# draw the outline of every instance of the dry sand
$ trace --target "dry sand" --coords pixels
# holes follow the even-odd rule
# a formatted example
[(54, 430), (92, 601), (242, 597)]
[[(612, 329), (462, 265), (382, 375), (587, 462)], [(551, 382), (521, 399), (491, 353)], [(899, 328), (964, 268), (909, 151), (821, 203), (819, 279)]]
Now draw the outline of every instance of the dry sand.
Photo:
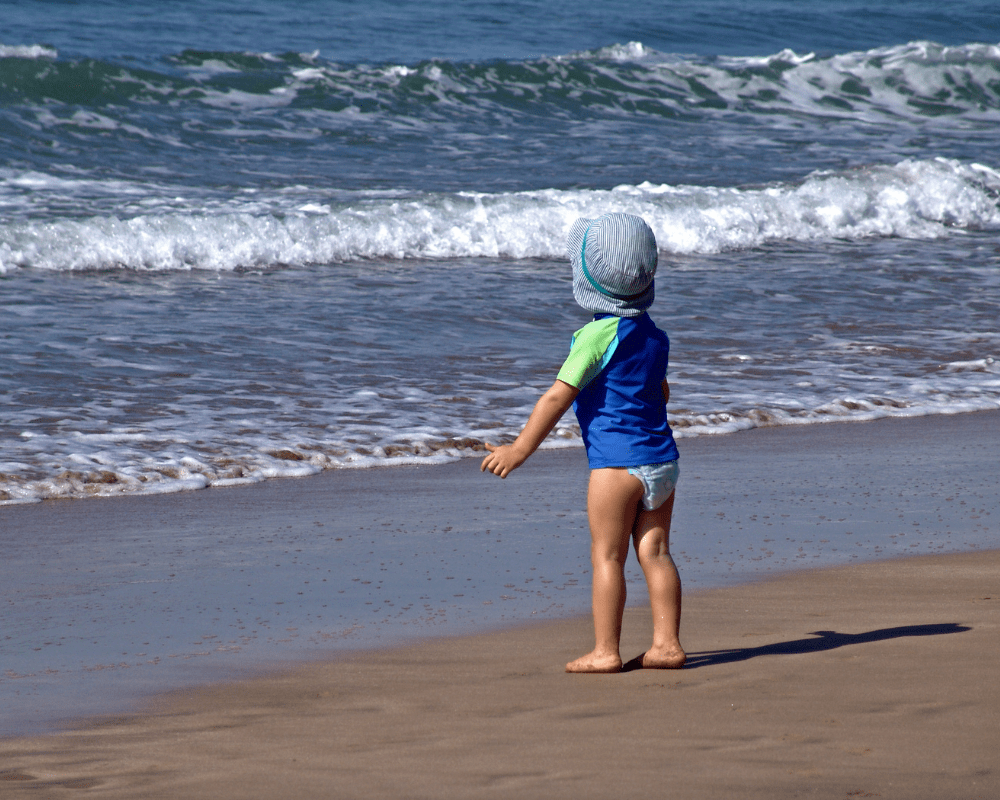
[[(0, 742), (0, 797), (216, 798), (447, 798), (732, 797), (995, 798), (1000, 795), (999, 551), (907, 559), (793, 574), (768, 582), (693, 594), (686, 602), (683, 637), (692, 659), (681, 671), (634, 670), (618, 675), (565, 675), (561, 666), (589, 640), (589, 620), (548, 623), (501, 633), (450, 639), (351, 657), (250, 681), (173, 693), (136, 716), (108, 719), (65, 734)], [(628, 611), (624, 653), (638, 656), (649, 633), (647, 614), (639, 609)]]

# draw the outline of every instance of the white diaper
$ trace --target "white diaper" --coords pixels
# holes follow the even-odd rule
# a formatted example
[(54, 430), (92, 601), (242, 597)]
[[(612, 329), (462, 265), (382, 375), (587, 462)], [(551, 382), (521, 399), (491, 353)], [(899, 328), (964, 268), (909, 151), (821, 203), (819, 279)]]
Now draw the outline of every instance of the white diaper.
[(674, 491), (679, 474), (679, 465), (677, 459), (673, 461), (628, 468), (628, 472), (641, 480), (644, 487), (644, 493), (642, 499), (642, 507), (647, 510), (654, 510), (661, 506), (671, 495)]

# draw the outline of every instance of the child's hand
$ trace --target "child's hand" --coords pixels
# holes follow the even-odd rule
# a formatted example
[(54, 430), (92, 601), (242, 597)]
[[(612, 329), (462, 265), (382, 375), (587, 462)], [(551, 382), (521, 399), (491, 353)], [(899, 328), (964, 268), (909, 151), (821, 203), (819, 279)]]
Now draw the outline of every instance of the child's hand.
[(523, 463), (538, 447), (555, 426), (565, 411), (569, 408), (579, 392), (577, 388), (558, 379), (542, 396), (536, 404), (522, 432), (512, 444), (495, 447), (485, 442), (485, 447), (491, 453), (482, 460), (481, 471), (489, 471), (498, 476), (504, 478)]
[(497, 447), (485, 442), (486, 449), (491, 453), (482, 460), (481, 471), (489, 471), (502, 478), (506, 478), (508, 474), (526, 461), (527, 456), (522, 456), (518, 450), (512, 445), (504, 445)]

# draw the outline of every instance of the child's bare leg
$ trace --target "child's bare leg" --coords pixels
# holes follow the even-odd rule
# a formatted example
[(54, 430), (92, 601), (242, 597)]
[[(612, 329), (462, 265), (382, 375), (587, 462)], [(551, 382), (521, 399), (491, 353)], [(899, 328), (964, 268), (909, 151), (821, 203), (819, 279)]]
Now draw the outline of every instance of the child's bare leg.
[(674, 494), (656, 510), (640, 510), (635, 523), (634, 538), (635, 549), (647, 583), (650, 599), (653, 622), (653, 645), (641, 658), (642, 666), (648, 668), (679, 668), (685, 663), (686, 657), (679, 640), (679, 631), (681, 611), (681, 582), (675, 565), (669, 553), (669, 535), (674, 499)]
[(643, 488), (641, 481), (621, 467), (592, 470), (588, 494), (588, 515), (592, 540), (591, 552), (593, 579), (592, 599), (595, 637), (595, 647), (592, 652), (567, 664), (566, 672), (619, 672), (622, 666), (619, 648), (623, 613), (626, 597), (624, 566), (628, 553), (631, 534)]

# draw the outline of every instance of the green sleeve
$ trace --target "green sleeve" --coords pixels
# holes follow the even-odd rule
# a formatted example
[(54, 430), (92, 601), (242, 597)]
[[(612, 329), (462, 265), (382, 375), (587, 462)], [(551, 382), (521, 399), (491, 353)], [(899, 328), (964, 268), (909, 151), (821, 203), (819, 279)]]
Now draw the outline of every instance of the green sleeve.
[(569, 355), (557, 375), (558, 379), (578, 389), (582, 389), (601, 372), (610, 360), (618, 344), (618, 331), (619, 317), (609, 317), (589, 323), (574, 334)]

